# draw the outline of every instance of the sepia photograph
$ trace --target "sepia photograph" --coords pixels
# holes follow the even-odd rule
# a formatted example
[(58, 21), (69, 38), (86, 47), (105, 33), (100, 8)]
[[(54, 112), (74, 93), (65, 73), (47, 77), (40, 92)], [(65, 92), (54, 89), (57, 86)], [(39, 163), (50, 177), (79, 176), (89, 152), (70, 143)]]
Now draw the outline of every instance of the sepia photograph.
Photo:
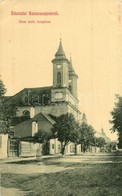
[(122, 196), (122, 0), (45, 0), (37, 0), (33, 1), (21, 0), (1, 0), (0, 3), (0, 196), (110, 196)]

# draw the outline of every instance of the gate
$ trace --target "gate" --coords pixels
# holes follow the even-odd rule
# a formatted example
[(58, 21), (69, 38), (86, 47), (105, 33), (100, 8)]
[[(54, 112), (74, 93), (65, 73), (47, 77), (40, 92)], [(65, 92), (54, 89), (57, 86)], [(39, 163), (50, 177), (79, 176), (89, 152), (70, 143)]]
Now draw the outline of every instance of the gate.
[(9, 139), (8, 142), (8, 157), (18, 157), (19, 155), (19, 148), (20, 144), (19, 146), (19, 141), (14, 139)]

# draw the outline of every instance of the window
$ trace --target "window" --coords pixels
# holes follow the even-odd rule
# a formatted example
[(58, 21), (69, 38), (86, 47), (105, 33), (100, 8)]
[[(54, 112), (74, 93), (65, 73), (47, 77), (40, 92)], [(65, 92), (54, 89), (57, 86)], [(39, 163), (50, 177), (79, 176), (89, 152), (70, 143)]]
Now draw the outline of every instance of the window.
[(52, 144), (52, 149), (54, 149), (54, 144)]
[(50, 98), (48, 94), (42, 94), (42, 98), (41, 96), (42, 100), (42, 105), (48, 105), (49, 101)]
[(23, 113), (24, 116), (30, 116), (30, 112), (28, 110), (24, 110)]
[(35, 121), (33, 121), (32, 124), (32, 136), (36, 135), (34, 134), (38, 132), (38, 123)]
[(59, 71), (57, 74), (57, 85), (60, 86), (61, 84), (61, 73)]

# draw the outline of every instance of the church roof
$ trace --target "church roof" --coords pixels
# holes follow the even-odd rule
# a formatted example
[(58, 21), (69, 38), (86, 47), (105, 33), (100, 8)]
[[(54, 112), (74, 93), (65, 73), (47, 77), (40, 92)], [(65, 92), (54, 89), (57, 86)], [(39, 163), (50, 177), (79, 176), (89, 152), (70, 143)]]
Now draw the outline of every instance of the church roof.
[[(33, 103), (37, 103), (37, 99), (38, 100), (40, 105), (44, 104), (44, 105), (46, 104), (41, 102), (45, 101), (47, 103), (48, 101), (51, 97), (51, 92), (52, 86), (47, 86), (49, 87), (45, 87), (29, 88), (25, 88), (13, 96), (8, 99), (5, 103), (7, 104), (8, 102), (8, 104), (11, 103), (16, 103), (17, 106), (20, 106), (33, 105)], [(29, 103), (27, 103), (27, 98), (29, 101)]]
[(42, 116), (47, 120), (49, 121), (47, 122), (51, 122), (49, 123), (54, 124), (56, 122), (47, 114), (43, 113), (39, 113), (35, 116), (34, 117), (32, 120), (39, 121), (42, 117)]
[(69, 69), (70, 72), (75, 73), (72, 63), (72, 58), (70, 56), (70, 60)]
[[(50, 130), (52, 126), (55, 122), (50, 116), (44, 113), (39, 113), (32, 118), (20, 123), (14, 127), (13, 127), (12, 131), (14, 132), (15, 137), (27, 137), (32, 136), (32, 123), (35, 121), (37, 121), (38, 125), (38, 128), (44, 130), (48, 132), (52, 131)], [(38, 123), (41, 122), (42, 122), (43, 120), (43, 123)]]
[(66, 58), (65, 52), (64, 52), (61, 39), (60, 40), (60, 41), (58, 49), (55, 55), (55, 57), (52, 61), (53, 63), (57, 62), (55, 63), (60, 63), (62, 61), (66, 61), (69, 65), (70, 61)]
[(60, 38), (60, 41), (58, 49), (55, 55), (55, 57), (61, 57), (66, 58), (65, 53), (63, 49), (62, 42)]
[(72, 64), (72, 60), (70, 56), (69, 67), (69, 75), (72, 76), (76, 76), (78, 78), (77, 74), (76, 74)]

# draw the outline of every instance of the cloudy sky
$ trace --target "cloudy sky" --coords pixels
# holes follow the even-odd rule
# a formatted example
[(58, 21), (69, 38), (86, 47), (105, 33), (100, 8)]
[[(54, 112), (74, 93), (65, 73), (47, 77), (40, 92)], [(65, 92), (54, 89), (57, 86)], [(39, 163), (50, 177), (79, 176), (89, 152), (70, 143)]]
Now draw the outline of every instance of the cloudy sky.
[[(115, 94), (122, 94), (122, 79), (119, 77), (122, 76), (122, 20), (122, 0), (72, 0), (45, 0), (35, 0), (32, 2), (25, 0), (12, 0), (4, 0), (0, 2), (0, 50), (0, 73), (7, 88), (7, 95), (13, 95), (24, 88), (31, 87), (35, 87), (48, 86), (52, 85), (52, 64), (51, 62), (58, 48), (60, 36), (62, 38), (62, 42), (67, 58), (69, 58), (71, 53), (74, 68), (79, 77), (78, 80), (78, 86), (79, 108), (82, 113), (85, 112), (89, 123), (98, 131), (103, 127), (107, 135), (114, 139), (115, 135), (111, 135), (109, 130), (111, 126), (108, 122), (111, 118), (110, 112), (114, 106)], [(35, 12), (58, 12), (59, 15), (51, 16), (29, 16), (28, 11)], [(11, 15), (12, 10), (14, 12), (27, 12), (27, 15), (23, 16), (17, 15)], [(50, 21), (50, 23), (42, 23), (42, 21)], [(34, 21), (34, 23), (30, 23), (27, 21)], [(22, 23), (21, 21), (25, 21), (27, 23)]]

